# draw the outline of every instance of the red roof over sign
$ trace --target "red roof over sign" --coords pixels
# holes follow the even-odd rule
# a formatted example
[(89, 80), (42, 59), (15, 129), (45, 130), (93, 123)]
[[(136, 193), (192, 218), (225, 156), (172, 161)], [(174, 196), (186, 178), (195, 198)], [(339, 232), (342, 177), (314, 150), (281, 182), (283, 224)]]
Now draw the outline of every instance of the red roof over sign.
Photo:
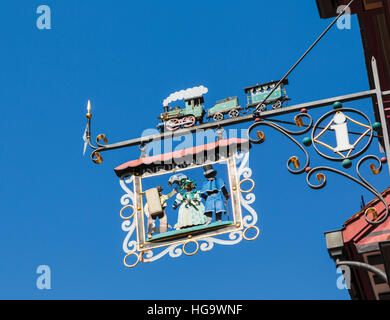
[(218, 150), (222, 150), (230, 154), (235, 151), (239, 150), (246, 151), (250, 149), (250, 144), (248, 139), (233, 138), (221, 140), (216, 142), (198, 146), (167, 153), (138, 159), (127, 162), (113, 169), (118, 177), (119, 177), (126, 173), (131, 172), (138, 168), (164, 164), (164, 163), (173, 162), (180, 159), (189, 157), (193, 157), (197, 155), (206, 153), (210, 153), (210, 151), (215, 150), (218, 152)]
[[(376, 198), (370, 202), (360, 211), (344, 223), (343, 234), (343, 238), (345, 243), (349, 242), (353, 242), (355, 246), (362, 246), (383, 241), (390, 240), (390, 216), (382, 223), (378, 225), (372, 225), (368, 223), (365, 219), (364, 214), (367, 209), (371, 207), (375, 208), (378, 214), (378, 219), (381, 219), (385, 213), (385, 207), (383, 203), (377, 198)], [(388, 204), (390, 204), (390, 188), (387, 188), (382, 194), (383, 197)], [(373, 218), (370, 213), (369, 219)]]

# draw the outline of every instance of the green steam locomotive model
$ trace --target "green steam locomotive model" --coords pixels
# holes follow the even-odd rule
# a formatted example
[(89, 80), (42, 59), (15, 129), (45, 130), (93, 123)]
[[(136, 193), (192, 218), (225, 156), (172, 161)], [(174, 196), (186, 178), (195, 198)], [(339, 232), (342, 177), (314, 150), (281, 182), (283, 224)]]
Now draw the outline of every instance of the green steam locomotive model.
[[(273, 90), (279, 81), (273, 81), (245, 88), (243, 89), (247, 95), (247, 105), (243, 109), (239, 104), (238, 97), (229, 97), (223, 100), (217, 101), (215, 105), (207, 110), (204, 105), (204, 100), (203, 95), (209, 91), (203, 86), (191, 88), (173, 93), (168, 98), (164, 100), (164, 112), (157, 118), (162, 121), (158, 125), (159, 132), (170, 131), (174, 131), (180, 128), (188, 128), (203, 123), (207, 113), (206, 121), (220, 121), (226, 119), (224, 117), (235, 118), (246, 113), (251, 109), (257, 108), (261, 112), (266, 111), (268, 106), (271, 105), (273, 109), (281, 108), (286, 101), (290, 100), (287, 95), (285, 87), (288, 83), (287, 78), (275, 90), (268, 98), (265, 102), (263, 102), (267, 97), (269, 93)], [(184, 100), (185, 104), (185, 108), (177, 107), (170, 107), (169, 104), (178, 100)]]

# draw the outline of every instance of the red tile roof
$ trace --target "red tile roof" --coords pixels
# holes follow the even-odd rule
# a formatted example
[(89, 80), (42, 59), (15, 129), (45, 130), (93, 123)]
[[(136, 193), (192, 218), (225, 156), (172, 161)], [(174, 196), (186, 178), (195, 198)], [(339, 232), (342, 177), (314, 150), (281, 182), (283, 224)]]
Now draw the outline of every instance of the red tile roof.
[(138, 159), (127, 162), (113, 169), (119, 178), (125, 173), (134, 171), (134, 169), (142, 167), (146, 167), (155, 165), (159, 165), (170, 162), (171, 163), (176, 160), (189, 157), (193, 157), (201, 153), (208, 152), (212, 150), (218, 150), (221, 148), (230, 152), (237, 150), (247, 150), (251, 147), (248, 139), (233, 138), (221, 140), (216, 142), (184, 149), (172, 152)]
[[(363, 208), (344, 223), (343, 227), (343, 238), (345, 242), (353, 241), (357, 245), (365, 244), (375, 242), (382, 241), (390, 239), (390, 216), (382, 223), (378, 225), (372, 225), (368, 223), (365, 219), (364, 213), (368, 208), (373, 207), (378, 211), (379, 219), (382, 218), (385, 212), (385, 206), (377, 197), (371, 201)], [(390, 188), (387, 188), (382, 194), (383, 197), (388, 204), (390, 203)], [(371, 214), (368, 218), (372, 219)], [(378, 233), (379, 237), (375, 236)]]

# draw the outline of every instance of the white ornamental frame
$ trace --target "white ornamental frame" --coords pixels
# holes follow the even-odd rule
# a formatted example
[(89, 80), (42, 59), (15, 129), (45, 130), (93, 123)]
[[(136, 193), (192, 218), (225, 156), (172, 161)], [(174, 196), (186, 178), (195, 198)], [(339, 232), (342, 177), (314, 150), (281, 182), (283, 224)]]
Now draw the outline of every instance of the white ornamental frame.
[[(256, 198), (255, 194), (252, 192), (255, 186), (255, 182), (251, 178), (252, 174), (252, 170), (249, 166), (249, 151), (245, 152), (235, 153), (233, 156), (236, 166), (236, 175), (238, 182), (238, 188), (240, 199), (241, 211), (245, 210), (246, 214), (242, 214), (241, 224), (237, 226), (237, 230), (222, 234), (228, 235), (228, 239), (217, 238), (214, 236), (210, 237), (198, 238), (195, 240), (190, 239), (169, 245), (163, 248), (156, 248), (146, 251), (141, 249), (137, 237), (137, 218), (135, 204), (134, 183), (134, 176), (123, 175), (120, 179), (120, 186), (125, 192), (120, 201), (122, 208), (120, 211), (120, 217), (124, 220), (122, 223), (122, 230), (127, 233), (123, 243), (123, 250), (126, 254), (123, 260), (124, 265), (130, 268), (134, 267), (140, 262), (152, 262), (157, 260), (168, 254), (173, 258), (179, 257), (184, 253), (189, 256), (193, 255), (199, 251), (210, 251), (214, 246), (214, 244), (229, 245), (236, 245), (244, 239), (248, 241), (256, 240), (260, 233), (260, 229), (256, 226), (258, 219), (257, 213), (252, 206)], [(188, 243), (194, 243), (196, 246), (196, 250), (189, 254), (185, 249)], [(253, 186), (248, 190), (242, 190), (241, 185), (245, 182), (251, 182)], [(136, 256), (136, 261), (132, 264), (127, 263), (128, 256)], [(255, 230), (255, 235), (249, 239), (247, 236), (247, 232), (252, 229)], [(132, 214), (125, 217), (124, 212), (131, 208)], [(161, 249), (157, 254), (153, 253), (155, 249)]]

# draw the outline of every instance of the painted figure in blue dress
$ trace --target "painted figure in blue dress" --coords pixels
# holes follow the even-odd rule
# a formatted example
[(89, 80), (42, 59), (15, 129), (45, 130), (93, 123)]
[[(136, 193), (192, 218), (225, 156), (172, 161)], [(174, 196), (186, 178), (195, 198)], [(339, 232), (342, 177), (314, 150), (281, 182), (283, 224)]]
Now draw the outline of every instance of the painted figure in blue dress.
[(201, 191), (201, 195), (205, 202), (205, 215), (207, 219), (207, 224), (211, 223), (213, 215), (214, 215), (217, 222), (222, 220), (222, 214), (227, 212), (225, 203), (229, 198), (229, 194), (225, 182), (221, 179), (216, 177), (217, 171), (213, 169), (212, 165), (207, 165), (203, 167), (204, 169), (204, 175), (207, 180), (203, 185)]
[(181, 229), (194, 226), (206, 224), (207, 220), (204, 214), (205, 208), (203, 204), (200, 192), (196, 190), (196, 183), (183, 174), (176, 174), (169, 179), (170, 184), (176, 183), (179, 187), (179, 192), (176, 197), (175, 201), (173, 205), (173, 209), (179, 208), (177, 225), (175, 225), (175, 229)]

